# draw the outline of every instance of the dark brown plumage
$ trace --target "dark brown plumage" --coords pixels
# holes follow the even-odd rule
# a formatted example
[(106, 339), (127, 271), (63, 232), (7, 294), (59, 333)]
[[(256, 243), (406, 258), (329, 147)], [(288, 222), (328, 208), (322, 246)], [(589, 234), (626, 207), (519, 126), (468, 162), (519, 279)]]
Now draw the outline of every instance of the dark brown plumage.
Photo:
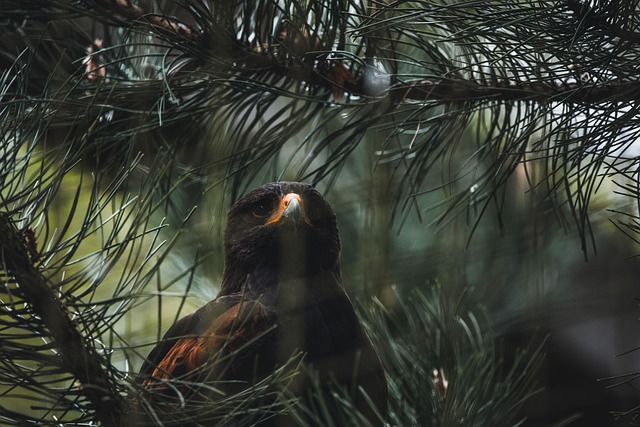
[[(356, 406), (375, 427), (383, 424), (376, 411), (383, 416), (386, 412), (387, 388), (382, 365), (370, 340), (364, 331), (342, 286), (340, 270), (340, 243), (335, 214), (321, 194), (308, 184), (288, 182), (265, 184), (245, 195), (230, 209), (225, 236), (225, 269), (220, 293), (215, 299), (194, 313), (181, 319), (168, 330), (163, 339), (151, 352), (141, 369), (139, 378), (143, 388), (143, 397), (151, 402), (159, 396), (175, 398), (179, 395), (188, 400), (190, 395), (184, 383), (172, 385), (172, 380), (181, 379), (197, 383), (208, 382), (225, 394), (238, 392), (262, 379), (287, 362), (296, 352), (303, 352), (305, 364), (314, 371), (322, 384), (334, 381), (346, 388), (353, 398)], [(309, 377), (304, 374), (293, 386), (295, 392), (303, 397), (310, 386)], [(268, 419), (264, 424), (279, 425), (288, 421), (285, 416)]]

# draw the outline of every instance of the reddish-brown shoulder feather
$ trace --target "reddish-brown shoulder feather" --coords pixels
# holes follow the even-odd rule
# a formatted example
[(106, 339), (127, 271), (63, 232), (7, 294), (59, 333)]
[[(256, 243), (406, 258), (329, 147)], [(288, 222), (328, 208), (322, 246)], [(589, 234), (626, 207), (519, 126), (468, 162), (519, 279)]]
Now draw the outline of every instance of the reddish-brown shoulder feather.
[(256, 352), (256, 344), (261, 341), (261, 337), (267, 334), (276, 327), (275, 316), (270, 316), (270, 311), (257, 301), (243, 301), (239, 296), (231, 295), (216, 299), (199, 310), (176, 323), (167, 333), (163, 339), (150, 354), (141, 371), (141, 375), (146, 375), (141, 379), (143, 391), (151, 392), (174, 393), (179, 390), (182, 394), (188, 392), (186, 385), (182, 387), (168, 386), (168, 380), (177, 379), (190, 382), (205, 379), (209, 380), (224, 379), (232, 360), (243, 359), (243, 354)]

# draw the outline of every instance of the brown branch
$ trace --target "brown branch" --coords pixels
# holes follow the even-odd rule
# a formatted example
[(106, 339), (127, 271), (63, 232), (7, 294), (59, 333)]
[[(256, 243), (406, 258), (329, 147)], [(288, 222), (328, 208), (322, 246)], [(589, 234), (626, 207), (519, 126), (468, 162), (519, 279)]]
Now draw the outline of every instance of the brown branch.
[(64, 305), (54, 293), (47, 280), (32, 264), (30, 249), (29, 234), (21, 233), (13, 224), (7, 215), (0, 213), (0, 259), (3, 264), (0, 267), (13, 277), (18, 287), (17, 291), (40, 318), (54, 340), (61, 358), (63, 368), (73, 375), (79, 383), (79, 389), (91, 403), (98, 419), (105, 427), (116, 427), (121, 425), (124, 405), (122, 399), (115, 390), (112, 380), (104, 370), (99, 357), (76, 328), (69, 316)]
[(296, 57), (289, 55), (277, 45), (246, 49), (239, 47), (233, 59), (237, 65), (236, 69), (244, 73), (253, 70), (268, 71), (290, 79), (304, 82), (311, 85), (329, 90), (334, 94), (334, 99), (340, 100), (339, 92), (346, 92), (359, 97), (374, 97), (389, 96), (394, 103), (401, 103), (406, 100), (423, 101), (515, 101), (552, 102), (582, 104), (589, 104), (605, 102), (627, 102), (637, 100), (640, 96), (640, 82), (629, 79), (614, 79), (607, 81), (586, 81), (576, 80), (571, 82), (535, 80), (528, 81), (524, 80), (516, 81), (465, 80), (461, 78), (441, 78), (400, 81), (389, 75), (390, 87), (372, 95), (364, 85), (362, 72), (356, 78), (342, 60), (326, 59), (330, 52), (315, 52), (316, 62), (303, 61), (303, 54)]
[[(439, 79), (423, 79), (411, 81), (396, 81), (385, 92), (396, 104), (406, 100), (423, 101), (515, 101), (552, 102), (582, 104), (591, 104), (605, 102), (627, 102), (637, 100), (640, 96), (640, 82), (625, 80), (613, 80), (606, 82), (577, 81), (568, 83), (537, 81), (518, 81), (484, 82), (460, 79), (443, 78)], [(264, 70), (268, 69), (285, 77), (328, 89), (336, 95), (336, 87), (355, 96), (370, 97), (363, 85), (361, 75), (356, 78), (349, 73), (348, 78), (336, 78), (329, 67), (320, 62), (314, 68), (300, 61), (285, 60), (269, 51), (261, 51), (236, 59), (244, 65), (243, 70), (254, 69)], [(331, 61), (339, 64), (343, 70), (347, 70), (340, 61)], [(377, 96), (384, 96), (383, 92)]]

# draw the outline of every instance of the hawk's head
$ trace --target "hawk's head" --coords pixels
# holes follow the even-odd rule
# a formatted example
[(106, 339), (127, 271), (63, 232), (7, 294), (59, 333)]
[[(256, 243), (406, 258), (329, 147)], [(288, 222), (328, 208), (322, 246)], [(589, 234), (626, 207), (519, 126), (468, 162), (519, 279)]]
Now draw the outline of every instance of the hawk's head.
[(230, 210), (225, 235), (225, 271), (222, 293), (238, 292), (248, 275), (260, 275), (261, 286), (269, 286), (278, 282), (281, 278), (310, 276), (325, 271), (334, 272), (339, 277), (340, 242), (335, 213), (321, 194), (310, 185), (296, 182), (276, 182), (263, 185), (250, 192), (236, 202)]

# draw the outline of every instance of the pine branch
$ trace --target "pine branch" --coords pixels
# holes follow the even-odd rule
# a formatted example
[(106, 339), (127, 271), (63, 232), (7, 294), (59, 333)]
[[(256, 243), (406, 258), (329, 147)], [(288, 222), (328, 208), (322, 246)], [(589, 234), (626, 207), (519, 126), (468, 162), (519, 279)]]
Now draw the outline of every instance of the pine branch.
[[(639, 90), (637, 80), (621, 79), (595, 83), (574, 81), (580, 77), (577, 71), (574, 76), (568, 76), (564, 82), (550, 81), (543, 79), (539, 81), (487, 80), (442, 78), (401, 81), (397, 80), (385, 90), (394, 102), (400, 104), (406, 100), (431, 101), (514, 101), (555, 102), (586, 104), (605, 102), (627, 102), (635, 100)], [(367, 67), (351, 71), (342, 61), (355, 62), (350, 68), (359, 68), (371, 58), (360, 59), (352, 57), (327, 59), (329, 51), (314, 33), (305, 33), (288, 40), (273, 40), (261, 45), (248, 46), (238, 43), (232, 48), (219, 53), (227, 55), (218, 59), (226, 61), (231, 57), (235, 60), (237, 69), (255, 69), (270, 70), (276, 75), (329, 90), (337, 94), (342, 91), (356, 97), (370, 97), (374, 95), (363, 80), (369, 79)], [(189, 40), (205, 49), (203, 30), (192, 28), (173, 17), (153, 14), (127, 1), (101, 0), (97, 3), (107, 10), (111, 10), (132, 22), (142, 20), (153, 26), (161, 27)], [(575, 12), (579, 19), (594, 27), (607, 29), (611, 36), (634, 42), (640, 39), (640, 35), (606, 24), (605, 18), (594, 18), (594, 11), (576, 0), (568, 0), (568, 7)], [(314, 54), (313, 62), (295, 61), (295, 57), (302, 58), (308, 54)], [(375, 93), (375, 97), (384, 96), (384, 93)], [(351, 72), (358, 72), (358, 77), (354, 76)]]
[(66, 371), (71, 373), (78, 382), (77, 387), (91, 403), (98, 420), (106, 427), (116, 427), (122, 425), (124, 402), (117, 392), (112, 378), (106, 372), (99, 357), (91, 346), (86, 344), (86, 339), (76, 328), (63, 304), (56, 296), (47, 280), (34, 268), (31, 257), (33, 252), (26, 243), (24, 234), (18, 231), (5, 214), (0, 216), (0, 238), (3, 242), (1, 253), (4, 271), (15, 278), (17, 285), (16, 293), (26, 301), (40, 318), (52, 337)]
[(389, 379), (391, 425), (476, 426), (518, 426), (521, 422), (519, 411), (523, 404), (538, 391), (538, 374), (545, 356), (542, 350), (544, 340), (518, 351), (513, 359), (507, 361), (497, 346), (486, 314), (482, 308), (471, 304), (471, 289), (465, 289), (461, 293), (445, 291), (439, 284), (424, 290), (414, 289), (408, 295), (398, 296), (392, 309), (386, 308), (378, 301), (362, 310), (368, 331), (378, 347)]

